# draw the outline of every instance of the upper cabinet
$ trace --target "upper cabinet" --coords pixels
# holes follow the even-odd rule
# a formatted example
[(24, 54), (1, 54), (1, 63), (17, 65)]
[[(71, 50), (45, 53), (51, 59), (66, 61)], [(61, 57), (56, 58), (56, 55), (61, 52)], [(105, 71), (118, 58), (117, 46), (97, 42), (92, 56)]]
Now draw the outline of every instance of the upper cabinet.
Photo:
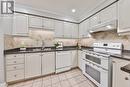
[(82, 38), (89, 37), (89, 27), (90, 29), (89, 25), (90, 27), (90, 23), (89, 19), (87, 20), (86, 20), (83, 22), (79, 24), (79, 38)]
[(101, 23), (100, 16), (99, 12), (98, 14), (95, 15), (90, 18), (90, 27), (93, 27)]
[(55, 19), (54, 27), (55, 33), (55, 37), (60, 38), (70, 38), (68, 39), (74, 38), (78, 38), (78, 24), (70, 23), (69, 22), (57, 21)]
[(130, 0), (119, 0), (118, 5), (118, 20), (119, 18), (118, 26), (119, 24), (118, 29), (118, 33), (124, 33), (125, 35), (129, 33), (127, 32), (130, 32), (130, 9), (129, 11), (130, 5)]
[(103, 27), (109, 25), (114, 25), (117, 19), (117, 3), (112, 5), (111, 6), (106, 8), (100, 12), (90, 18), (90, 29), (93, 30), (97, 28)]
[(11, 35), (12, 34), (13, 26), (13, 15), (5, 15), (7, 16), (2, 16), (1, 18), (1, 22), (0, 25), (3, 32), (4, 30), (4, 34)]
[(71, 38), (71, 35), (72, 31), (71, 30), (73, 26), (71, 23), (65, 22), (64, 23), (64, 37), (69, 38)]
[(39, 28), (47, 30), (54, 30), (54, 20), (52, 19), (44, 18), (40, 17), (30, 16), (29, 19), (29, 27), (32, 28)]
[(56, 19), (54, 24), (56, 25), (54, 26), (55, 32), (55, 37), (62, 38), (60, 37), (64, 37), (63, 33), (63, 29), (64, 23), (62, 21), (58, 21)]
[(12, 34), (14, 35), (27, 36), (28, 34), (28, 16), (27, 15), (19, 14), (15, 14), (13, 18), (13, 30)]
[(107, 8), (102, 11), (101, 11), (100, 15), (100, 19), (101, 23), (109, 22), (115, 20), (117, 20), (117, 4), (118, 3), (114, 4)]
[(72, 24), (71, 33), (71, 37), (74, 38), (78, 38), (78, 37), (79, 33), (78, 35), (79, 29), (79, 25), (77, 24)]
[(29, 27), (32, 28), (43, 28), (43, 21), (41, 17), (29, 16)]
[(54, 30), (54, 20), (53, 19), (43, 18), (43, 28), (46, 29), (50, 30)]

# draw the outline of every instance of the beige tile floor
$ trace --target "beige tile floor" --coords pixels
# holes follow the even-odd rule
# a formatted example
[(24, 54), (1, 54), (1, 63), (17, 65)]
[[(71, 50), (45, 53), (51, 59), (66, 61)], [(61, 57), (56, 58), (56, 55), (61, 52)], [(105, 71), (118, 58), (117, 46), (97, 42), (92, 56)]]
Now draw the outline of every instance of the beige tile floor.
[(47, 76), (42, 78), (32, 80), (20, 83), (19, 83), (12, 85), (7, 86), (10, 87), (96, 87), (93, 83), (84, 76), (79, 69), (76, 69), (66, 72), (54, 75)]

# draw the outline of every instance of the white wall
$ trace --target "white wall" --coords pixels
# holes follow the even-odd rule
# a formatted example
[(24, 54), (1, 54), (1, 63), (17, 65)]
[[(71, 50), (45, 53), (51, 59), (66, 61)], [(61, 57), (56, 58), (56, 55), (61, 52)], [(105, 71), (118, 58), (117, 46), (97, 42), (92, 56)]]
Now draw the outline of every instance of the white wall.
[(3, 37), (4, 39), (3, 34), (3, 29), (0, 28), (0, 84), (5, 82), (4, 68), (4, 59), (3, 55), (4, 45), (4, 41)]

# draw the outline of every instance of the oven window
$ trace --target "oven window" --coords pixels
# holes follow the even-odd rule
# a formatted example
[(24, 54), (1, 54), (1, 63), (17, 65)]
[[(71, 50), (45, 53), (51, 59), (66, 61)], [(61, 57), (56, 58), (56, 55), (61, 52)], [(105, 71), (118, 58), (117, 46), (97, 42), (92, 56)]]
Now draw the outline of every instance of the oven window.
[(100, 83), (100, 75), (101, 73), (97, 70), (86, 64), (85, 67), (85, 72), (94, 79), (99, 83)]
[(87, 59), (96, 63), (101, 64), (101, 59), (97, 58), (92, 56), (86, 55), (86, 59)]

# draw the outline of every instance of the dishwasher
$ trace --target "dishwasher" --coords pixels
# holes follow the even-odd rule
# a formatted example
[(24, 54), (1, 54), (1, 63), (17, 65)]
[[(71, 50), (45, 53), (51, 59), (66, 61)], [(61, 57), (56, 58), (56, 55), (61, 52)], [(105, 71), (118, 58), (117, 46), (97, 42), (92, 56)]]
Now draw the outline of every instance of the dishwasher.
[(57, 52), (56, 53), (56, 73), (58, 73), (66, 71), (71, 69), (71, 51), (59, 51)]

